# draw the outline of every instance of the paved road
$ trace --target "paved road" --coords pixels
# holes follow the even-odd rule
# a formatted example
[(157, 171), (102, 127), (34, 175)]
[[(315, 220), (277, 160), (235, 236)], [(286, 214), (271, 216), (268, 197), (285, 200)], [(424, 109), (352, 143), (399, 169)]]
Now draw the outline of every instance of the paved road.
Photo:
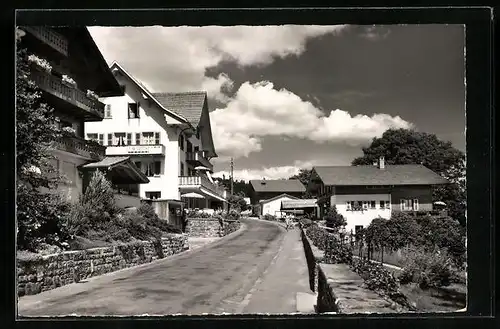
[(243, 221), (248, 228), (242, 233), (232, 236), (206, 247), (184, 255), (158, 261), (141, 266), (89, 279), (87, 282), (73, 284), (39, 294), (20, 298), (18, 304), (20, 316), (107, 315), (148, 315), (220, 313), (237, 313), (240, 309), (245, 297), (257, 280), (269, 266), (273, 258), (277, 253), (284, 237), (284, 229), (274, 224), (255, 220), (247, 219)]

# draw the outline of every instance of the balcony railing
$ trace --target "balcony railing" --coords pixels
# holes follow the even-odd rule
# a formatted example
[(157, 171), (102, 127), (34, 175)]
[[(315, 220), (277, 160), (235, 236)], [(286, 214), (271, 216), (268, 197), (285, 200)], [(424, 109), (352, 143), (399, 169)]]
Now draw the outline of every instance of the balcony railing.
[(105, 155), (105, 146), (98, 145), (93, 142), (86, 140), (76, 136), (64, 136), (59, 140), (55, 142), (55, 148), (67, 152), (73, 153), (88, 159), (97, 160), (101, 160)]
[(209, 168), (211, 171), (213, 168), (213, 166), (208, 159), (204, 157), (204, 152), (202, 151), (197, 151), (195, 152), (187, 152), (186, 155), (186, 161), (191, 163), (198, 164), (205, 167)]
[(106, 151), (106, 155), (165, 155), (165, 146), (160, 144), (155, 145), (136, 145), (114, 146), (107, 146)]
[(101, 120), (104, 118), (104, 109), (105, 105), (97, 100), (89, 96), (84, 92), (80, 90), (75, 86), (63, 82), (62, 79), (55, 76), (34, 65), (31, 71), (31, 78), (37, 85), (41, 89), (57, 97), (66, 101), (79, 108), (84, 110), (86, 115)]
[(225, 190), (222, 188), (211, 183), (207, 177), (203, 176), (179, 176), (179, 186), (182, 187), (203, 187), (217, 194), (222, 197), (225, 197)]
[(66, 56), (68, 55), (68, 40), (63, 36), (49, 28), (41, 26), (24, 26), (23, 29), (54, 49)]

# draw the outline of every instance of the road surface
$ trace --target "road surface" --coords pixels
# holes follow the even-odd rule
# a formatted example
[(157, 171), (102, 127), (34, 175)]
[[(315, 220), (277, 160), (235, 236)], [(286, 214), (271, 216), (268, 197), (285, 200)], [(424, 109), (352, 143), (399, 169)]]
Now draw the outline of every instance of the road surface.
[(284, 235), (284, 229), (272, 223), (249, 219), (243, 219), (247, 227), (243, 233), (234, 235), (214, 244), (186, 254), (89, 279), (87, 282), (73, 284), (31, 296), (20, 297), (18, 305), (18, 313), (20, 317), (40, 316), (89, 315), (95, 316), (114, 315), (159, 315), (182, 314), (194, 315), (203, 313), (218, 314), (225, 312), (230, 313), (239, 313), (242, 303), (254, 284), (268, 267), (280, 248)]

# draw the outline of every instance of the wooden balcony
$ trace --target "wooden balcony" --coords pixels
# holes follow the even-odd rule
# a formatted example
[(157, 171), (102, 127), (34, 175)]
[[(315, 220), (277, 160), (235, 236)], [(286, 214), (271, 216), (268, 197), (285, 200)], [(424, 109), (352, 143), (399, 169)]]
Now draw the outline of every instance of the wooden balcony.
[(71, 136), (67, 135), (55, 142), (54, 147), (59, 150), (75, 154), (90, 160), (102, 160), (105, 156), (105, 151), (106, 147), (99, 145), (76, 136)]
[(195, 166), (203, 166), (207, 168), (211, 171), (213, 170), (213, 166), (208, 159), (204, 156), (204, 152), (202, 151), (198, 151), (196, 152), (187, 152), (186, 155), (186, 161), (191, 164)]
[(196, 188), (203, 187), (213, 192), (222, 197), (225, 197), (225, 190), (222, 188), (212, 184), (208, 178), (204, 176), (179, 176), (179, 186), (182, 190), (182, 188)]
[(104, 109), (105, 105), (92, 97), (87, 96), (87, 93), (80, 90), (77, 87), (62, 81), (62, 79), (53, 75), (34, 64), (33, 63), (30, 75), (32, 79), (40, 89), (44, 91), (53, 98), (55, 98), (54, 102), (55, 108), (58, 104), (58, 100), (65, 102), (71, 108), (83, 115), (85, 121), (101, 121), (104, 117)]
[(165, 146), (161, 144), (153, 145), (147, 145), (141, 144), (143, 145), (136, 145), (114, 146), (106, 146), (106, 155), (161, 155), (165, 156)]
[(29, 33), (39, 40), (46, 44), (52, 48), (65, 56), (68, 56), (68, 41), (65, 37), (51, 29), (47, 27), (41, 26), (25, 26), (21, 28)]

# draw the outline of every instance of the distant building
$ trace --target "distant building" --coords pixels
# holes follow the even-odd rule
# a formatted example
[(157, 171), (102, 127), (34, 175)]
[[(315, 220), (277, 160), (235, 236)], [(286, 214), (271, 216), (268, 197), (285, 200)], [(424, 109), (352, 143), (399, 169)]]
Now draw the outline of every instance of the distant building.
[(405, 165), (386, 165), (383, 156), (376, 164), (359, 166), (319, 166), (313, 168), (310, 181), (307, 188), (309, 192), (317, 197), (320, 210), (320, 217), (323, 217), (329, 207), (335, 205), (339, 213), (345, 217), (347, 222), (346, 230), (354, 232), (360, 228), (368, 226), (374, 218), (381, 217), (389, 219), (392, 213), (399, 211), (405, 212), (428, 211), (433, 211), (432, 194), (433, 186), (447, 184), (447, 180), (424, 166), (411, 164)]
[(314, 219), (319, 216), (319, 208), (317, 204), (317, 199), (295, 199), (293, 200), (283, 200), (281, 203), (281, 211), (288, 214), (301, 215), (309, 215)]
[(298, 180), (265, 180), (250, 180), (250, 199), (252, 205), (256, 205), (262, 200), (269, 199), (282, 194), (286, 194), (297, 198), (300, 198), (306, 190), (305, 186)]
[(294, 196), (284, 193), (265, 200), (260, 200), (259, 205), (260, 203), (260, 214), (256, 214), (261, 216), (268, 215), (272, 215), (278, 218), (282, 218), (287, 214), (281, 210), (282, 202), (293, 200), (297, 200), (298, 198)]

